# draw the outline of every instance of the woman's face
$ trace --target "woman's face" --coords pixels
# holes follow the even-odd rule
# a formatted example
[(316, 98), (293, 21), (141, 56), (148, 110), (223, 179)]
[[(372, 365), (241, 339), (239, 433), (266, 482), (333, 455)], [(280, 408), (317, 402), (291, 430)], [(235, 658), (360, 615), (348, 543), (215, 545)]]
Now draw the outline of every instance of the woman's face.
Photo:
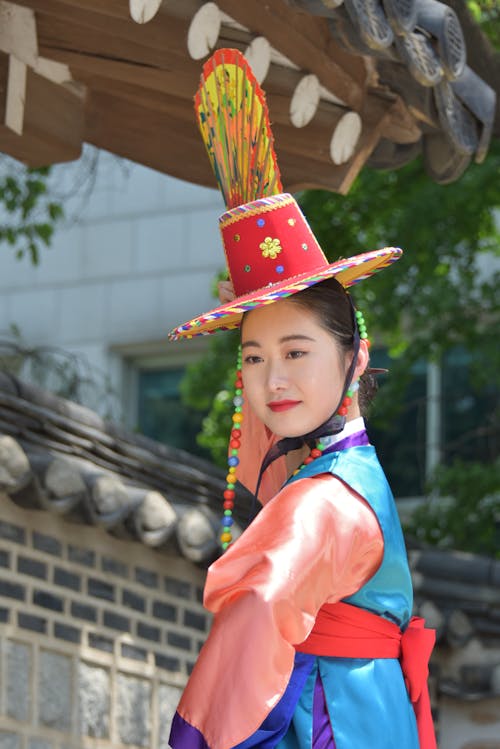
[(304, 435), (316, 428), (332, 415), (339, 404), (350, 359), (341, 352), (333, 336), (322, 327), (313, 312), (289, 300), (284, 300), (256, 309), (246, 314), (242, 328), (242, 369), (245, 395), (254, 411), (270, 430), (282, 438)]

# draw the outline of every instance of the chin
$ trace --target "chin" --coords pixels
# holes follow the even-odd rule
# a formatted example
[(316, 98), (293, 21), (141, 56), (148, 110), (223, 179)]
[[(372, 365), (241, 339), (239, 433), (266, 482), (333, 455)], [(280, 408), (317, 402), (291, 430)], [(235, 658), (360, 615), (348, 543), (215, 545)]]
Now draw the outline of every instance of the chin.
[(307, 424), (303, 425), (297, 424), (297, 420), (295, 418), (294, 422), (288, 425), (283, 423), (280, 424), (267, 422), (266, 425), (274, 434), (281, 438), (290, 438), (299, 437), (312, 431), (319, 426), (321, 422), (317, 424)]

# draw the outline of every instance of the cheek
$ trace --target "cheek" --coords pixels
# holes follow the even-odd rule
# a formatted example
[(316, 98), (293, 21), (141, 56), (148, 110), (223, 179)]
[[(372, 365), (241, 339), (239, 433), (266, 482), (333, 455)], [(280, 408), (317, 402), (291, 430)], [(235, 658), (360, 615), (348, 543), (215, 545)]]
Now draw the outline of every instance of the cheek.
[(259, 393), (262, 393), (262, 388), (259, 382), (258, 372), (249, 368), (243, 368), (242, 372), (243, 390), (243, 396), (250, 404), (254, 409), (258, 399)]
[(338, 401), (344, 385), (345, 377), (345, 373), (341, 363), (337, 357), (330, 357), (324, 362), (322, 366), (317, 368), (314, 377), (314, 387), (318, 388), (318, 391), (322, 392), (323, 396), (328, 402), (332, 399)]

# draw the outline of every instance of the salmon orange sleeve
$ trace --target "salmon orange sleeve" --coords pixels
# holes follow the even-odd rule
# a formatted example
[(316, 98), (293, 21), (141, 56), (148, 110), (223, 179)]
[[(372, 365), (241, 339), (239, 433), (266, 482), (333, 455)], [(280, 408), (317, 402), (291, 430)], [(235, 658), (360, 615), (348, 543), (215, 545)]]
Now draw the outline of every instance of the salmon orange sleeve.
[(209, 569), (205, 591), (204, 605), (215, 615), (210, 634), (200, 654), (178, 708), (180, 717), (199, 731), (212, 749), (228, 749), (238, 744), (257, 729), (283, 695), (293, 668), (295, 652), (294, 646), (306, 639), (314, 624), (317, 613), (324, 603), (332, 603), (354, 593), (374, 574), (383, 557), (383, 537), (375, 516), (367, 503), (332, 475), (322, 475), (296, 481), (288, 485), (271, 500), (237, 541)]

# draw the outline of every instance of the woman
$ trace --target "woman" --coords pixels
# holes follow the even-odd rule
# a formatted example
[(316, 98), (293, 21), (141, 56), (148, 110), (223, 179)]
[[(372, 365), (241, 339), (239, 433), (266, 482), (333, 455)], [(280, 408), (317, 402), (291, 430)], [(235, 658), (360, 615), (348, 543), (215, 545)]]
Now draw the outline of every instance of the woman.
[[(252, 416), (265, 430), (272, 446), (261, 465), (259, 479), (275, 466), (274, 460), (286, 454), (286, 483), (269, 501), (266, 489), (261, 513), (234, 543), (230, 543), (232, 492), (226, 496), (223, 541), (228, 550), (208, 571), (204, 604), (215, 616), (212, 629), (183, 695), (173, 722), (170, 742), (174, 749), (192, 748), (329, 749), (431, 749), (435, 746), (425, 681), (433, 634), (420, 621), (410, 624), (412, 590), (402, 533), (392, 494), (365, 431), (359, 401), (369, 357), (365, 325), (345, 289), (399, 258), (401, 252), (391, 247), (328, 264), (296, 202), (288, 195), (275, 195), (228, 211), (220, 220), (227, 261), (236, 298), (174, 330), (174, 338), (241, 325), (242, 391)], [(238, 395), (232, 444), (228, 480), (248, 480), (255, 463), (250, 453), (260, 447), (247, 439), (241, 401)], [(428, 723), (416, 720), (422, 711)]]

